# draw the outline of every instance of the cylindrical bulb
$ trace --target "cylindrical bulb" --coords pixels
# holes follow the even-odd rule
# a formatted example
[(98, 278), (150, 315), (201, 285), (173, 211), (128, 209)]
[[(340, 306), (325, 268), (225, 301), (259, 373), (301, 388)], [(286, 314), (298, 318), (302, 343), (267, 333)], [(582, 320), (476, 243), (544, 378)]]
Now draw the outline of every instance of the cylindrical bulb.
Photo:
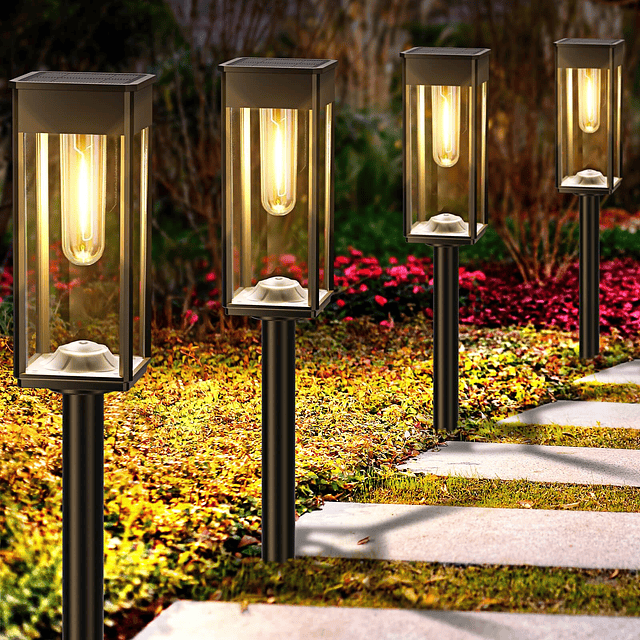
[(459, 158), (460, 152), (460, 86), (432, 86), (432, 122), (433, 156), (434, 160), (439, 166), (448, 167), (455, 165)]
[(98, 261), (104, 252), (105, 244), (106, 149), (106, 135), (72, 134), (61, 134), (61, 191), (62, 247), (64, 254), (71, 263), (80, 266), (91, 265)]
[(260, 135), (261, 199), (263, 207), (271, 214), (275, 216), (284, 216), (292, 210), (296, 202), (297, 158), (297, 109), (280, 109), (262, 108), (260, 112)]
[(586, 133), (593, 133), (597, 131), (600, 125), (601, 72), (601, 70), (596, 68), (582, 68), (578, 70), (578, 90), (579, 126), (582, 131)]

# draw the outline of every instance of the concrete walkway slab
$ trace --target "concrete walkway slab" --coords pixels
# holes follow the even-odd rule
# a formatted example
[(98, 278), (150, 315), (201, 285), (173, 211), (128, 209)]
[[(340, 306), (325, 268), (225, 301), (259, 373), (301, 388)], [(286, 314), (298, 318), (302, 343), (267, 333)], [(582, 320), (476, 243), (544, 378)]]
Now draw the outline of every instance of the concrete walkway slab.
[(640, 618), (477, 612), (468, 612), (340, 607), (252, 604), (243, 613), (238, 603), (177, 601), (168, 608), (133, 640), (145, 640), (299, 640), (432, 640), (559, 640), (637, 640), (640, 636)]
[(443, 476), (458, 476), (470, 478), (485, 478), (509, 480), (518, 479), (542, 482), (613, 485), (618, 486), (640, 486), (640, 451), (636, 450), (495, 443), (450, 441), (438, 450), (422, 453), (415, 458), (398, 466), (399, 470), (408, 470), (418, 473), (427, 473)]
[[(323, 509), (302, 515), (296, 524), (296, 554), (300, 556), (320, 556), (470, 564), (488, 564), (554, 566), (585, 568), (640, 569), (640, 514), (598, 512), (431, 506), (394, 504), (326, 503)], [(359, 541), (367, 538), (368, 542), (358, 545)]]
[(614, 384), (633, 384), (640, 385), (640, 360), (634, 360), (634, 361), (623, 363), (579, 379), (574, 383), (591, 383)]
[(516, 423), (538, 425), (556, 424), (566, 426), (640, 429), (640, 404), (590, 401), (559, 401), (538, 407), (499, 421), (498, 424)]

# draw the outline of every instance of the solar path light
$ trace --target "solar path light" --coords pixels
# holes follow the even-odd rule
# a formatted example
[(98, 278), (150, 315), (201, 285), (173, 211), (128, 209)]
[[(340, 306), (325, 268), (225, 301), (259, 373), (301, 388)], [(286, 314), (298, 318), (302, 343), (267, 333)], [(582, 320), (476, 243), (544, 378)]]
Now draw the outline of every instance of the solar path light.
[(580, 199), (580, 312), (580, 358), (591, 358), (599, 353), (599, 224), (600, 196), (613, 193), (620, 184), (622, 177), (621, 124), (622, 86), (622, 62), (624, 51), (624, 40), (576, 39), (563, 39), (556, 42), (556, 184), (559, 192), (578, 195)]
[(459, 296), (458, 271), (460, 246), (475, 244), (487, 229), (487, 194), (486, 187), (487, 165), (486, 141), (487, 123), (487, 87), (489, 71), (489, 50), (474, 48), (444, 48), (416, 47), (400, 53), (403, 59), (403, 120), (404, 142), (403, 168), (404, 184), (404, 234), (407, 242), (433, 245), (434, 256), (434, 426), (436, 430), (455, 431), (458, 418), (458, 318)]
[(146, 370), (150, 355), (150, 215), (149, 170), (153, 75), (137, 74), (35, 71), (11, 80), (13, 103), (14, 226), (14, 372), (20, 387), (48, 388), (63, 394), (63, 640), (91, 640), (103, 637), (103, 458), (104, 392), (129, 390)]
[(329, 302), (333, 286), (333, 116), (335, 60), (268, 58), (236, 58), (220, 65), (222, 73), (223, 257), (223, 302), (227, 315), (250, 315), (262, 319), (262, 559), (281, 562), (295, 555), (295, 319), (316, 317)]

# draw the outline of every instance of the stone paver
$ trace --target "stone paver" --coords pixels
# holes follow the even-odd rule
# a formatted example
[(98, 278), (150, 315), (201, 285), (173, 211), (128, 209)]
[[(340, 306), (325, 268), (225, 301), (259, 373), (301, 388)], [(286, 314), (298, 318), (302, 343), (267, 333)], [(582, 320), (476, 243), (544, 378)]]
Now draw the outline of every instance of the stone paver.
[(585, 383), (589, 382), (607, 384), (633, 384), (640, 385), (640, 360), (623, 363), (582, 378), (575, 381), (575, 383)]
[(432, 640), (567, 640), (637, 640), (640, 636), (640, 618), (553, 615), (483, 612), (468, 612), (338, 607), (316, 607), (289, 605), (251, 604), (243, 613), (238, 603), (180, 601), (173, 604), (133, 640), (292, 640)]
[(499, 421), (498, 424), (518, 423), (538, 425), (557, 424), (566, 426), (640, 429), (640, 404), (608, 402), (559, 401), (535, 408)]
[(503, 443), (463, 442), (451, 441), (437, 451), (426, 452), (397, 467), (419, 473), (428, 473), (443, 476), (459, 476), (471, 478), (523, 479), (532, 481), (583, 484), (598, 484), (620, 486), (640, 486), (640, 451), (636, 450), (556, 446), (528, 445)]
[[(296, 555), (301, 556), (325, 556), (453, 563), (552, 566), (585, 568), (640, 569), (640, 514), (553, 510), (456, 507), (393, 504), (326, 503), (323, 509), (302, 515), (296, 524)], [(368, 537), (370, 541), (360, 545), (356, 543)]]

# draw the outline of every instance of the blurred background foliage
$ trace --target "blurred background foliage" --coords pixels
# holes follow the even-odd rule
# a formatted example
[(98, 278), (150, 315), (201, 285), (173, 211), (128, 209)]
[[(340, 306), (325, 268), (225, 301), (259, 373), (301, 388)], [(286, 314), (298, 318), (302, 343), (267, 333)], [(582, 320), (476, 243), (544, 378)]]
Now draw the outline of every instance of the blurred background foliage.
[[(381, 259), (406, 257), (411, 252), (426, 255), (429, 249), (406, 245), (401, 232), (402, 199), (400, 51), (412, 46), (483, 46), (492, 49), (489, 95), (489, 205), (491, 229), (482, 242), (460, 253), (466, 263), (506, 262), (527, 282), (542, 282), (552, 276), (561, 277), (577, 255), (577, 200), (557, 194), (554, 183), (554, 40), (564, 37), (624, 37), (626, 41), (624, 99), (624, 179), (621, 188), (602, 205), (636, 213), (640, 199), (640, 7), (636, 0), (296, 0), (112, 0), (99, 3), (54, 0), (16, 1), (5, 9), (0, 26), (0, 246), (0, 267), (9, 263), (11, 238), (11, 101), (8, 79), (38, 69), (152, 72), (159, 76), (155, 92), (153, 176), (155, 181), (153, 226), (154, 304), (157, 323), (170, 325), (187, 311), (206, 273), (220, 273), (220, 104), (218, 63), (239, 55), (330, 57), (339, 60), (336, 119), (336, 255), (346, 254), (351, 246)], [(636, 236), (629, 231), (607, 230), (606, 258), (638, 253)]]

